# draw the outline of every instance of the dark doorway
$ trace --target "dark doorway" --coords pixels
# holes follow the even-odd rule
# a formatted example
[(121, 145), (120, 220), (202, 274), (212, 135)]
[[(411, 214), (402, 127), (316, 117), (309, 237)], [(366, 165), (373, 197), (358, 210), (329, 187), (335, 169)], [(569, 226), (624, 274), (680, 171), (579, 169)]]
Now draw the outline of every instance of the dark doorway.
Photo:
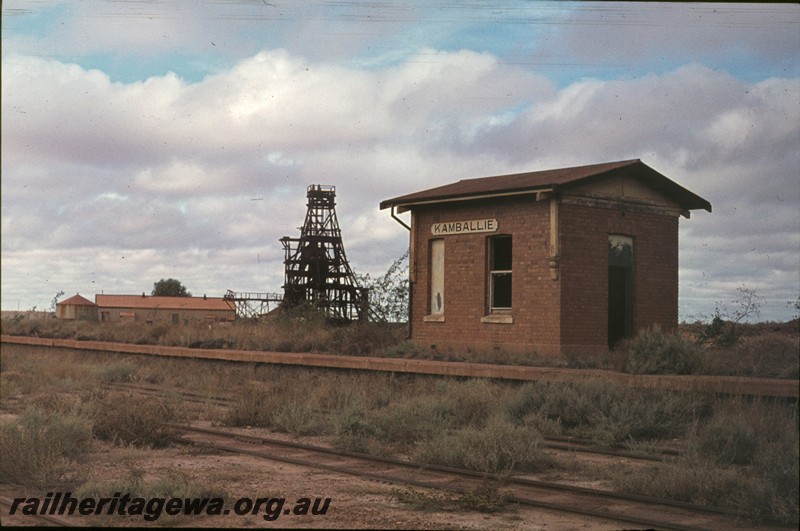
[(619, 341), (631, 336), (633, 329), (633, 242), (631, 237), (616, 235), (609, 235), (608, 295), (608, 344), (611, 348)]

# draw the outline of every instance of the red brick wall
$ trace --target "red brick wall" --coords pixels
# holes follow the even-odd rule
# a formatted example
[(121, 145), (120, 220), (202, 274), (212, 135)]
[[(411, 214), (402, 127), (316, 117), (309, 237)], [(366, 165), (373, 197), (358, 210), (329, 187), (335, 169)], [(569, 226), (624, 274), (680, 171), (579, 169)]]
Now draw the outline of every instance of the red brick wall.
[[(560, 242), (560, 267), (558, 281), (551, 280), (549, 268), (550, 208), (548, 201), (536, 202), (529, 196), (488, 201), (475, 201), (415, 209), (413, 266), (416, 280), (412, 295), (412, 338), (420, 344), (482, 349), (498, 346), (503, 349), (534, 351), (540, 354), (563, 352), (593, 352), (607, 347), (608, 317), (608, 236), (613, 233), (631, 236), (634, 240), (634, 331), (657, 324), (667, 331), (677, 326), (678, 280), (678, 219), (673, 216), (650, 214), (567, 204), (559, 204)], [(513, 238), (513, 324), (480, 322), (488, 312), (487, 237), (510, 234)], [(435, 237), (445, 240), (445, 287), (444, 322), (425, 322), (429, 307), (429, 241)], [(438, 236), (431, 235), (431, 224), (439, 222), (475, 220), (497, 218), (500, 229), (496, 232)]]
[(561, 239), (562, 319), (561, 342), (565, 349), (579, 351), (586, 345), (607, 346), (608, 317), (608, 234), (619, 234), (633, 237), (634, 245), (634, 313), (633, 320), (634, 332), (658, 323), (665, 331), (677, 327), (678, 308), (678, 218), (673, 216), (630, 212), (620, 210), (560, 204)]
[[(559, 339), (559, 307), (558, 282), (551, 280), (548, 265), (549, 241), (549, 201), (535, 202), (531, 196), (522, 198), (452, 204), (416, 209), (414, 221), (414, 263), (416, 283), (413, 292), (412, 338), (423, 344), (431, 344), (481, 348), (501, 347), (507, 349), (548, 351), (556, 350)], [(444, 322), (424, 322), (429, 306), (429, 240), (442, 237), (431, 235), (431, 224), (441, 222), (487, 219), (498, 219), (498, 232), (443, 235), (445, 246), (445, 287)], [(488, 312), (487, 238), (499, 235), (512, 235), (513, 324), (480, 322)]]

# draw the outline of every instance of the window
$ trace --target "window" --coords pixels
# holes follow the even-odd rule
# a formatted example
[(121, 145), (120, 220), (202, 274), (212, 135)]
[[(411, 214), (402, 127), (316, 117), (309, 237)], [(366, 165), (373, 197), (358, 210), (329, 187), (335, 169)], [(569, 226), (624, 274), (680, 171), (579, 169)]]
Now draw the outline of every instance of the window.
[(438, 239), (430, 241), (430, 302), (429, 315), (442, 315), (444, 311), (444, 240)]
[(630, 236), (611, 234), (608, 238), (608, 344), (611, 348), (619, 341), (632, 335), (634, 322), (634, 240)]
[(512, 236), (498, 236), (489, 239), (489, 302), (490, 310), (507, 309), (511, 309), (512, 305)]

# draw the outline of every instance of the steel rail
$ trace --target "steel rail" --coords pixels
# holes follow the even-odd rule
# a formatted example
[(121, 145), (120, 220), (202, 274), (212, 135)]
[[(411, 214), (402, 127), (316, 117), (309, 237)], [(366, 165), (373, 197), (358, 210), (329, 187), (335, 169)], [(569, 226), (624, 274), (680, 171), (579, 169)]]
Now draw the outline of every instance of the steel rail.
[(170, 424), (176, 429), (226, 437), (231, 437), (242, 441), (255, 443), (289, 447), (316, 452), (349, 457), (418, 469), (425, 469), (466, 476), (483, 478), (529, 486), (543, 487), (568, 491), (575, 491), (628, 501), (632, 500), (712, 513), (746, 517), (746, 513), (722, 507), (698, 505), (679, 501), (629, 494), (620, 494), (609, 491), (604, 491), (510, 476), (504, 476), (448, 466), (421, 463), (395, 458), (324, 447), (254, 435), (242, 434), (209, 428), (196, 427), (180, 424)]
[[(549, 436), (544, 438), (551, 441), (582, 446), (598, 447), (602, 445), (597, 442), (592, 440), (569, 436)], [(656, 454), (664, 456), (679, 456), (684, 454), (680, 451), (673, 448), (651, 447), (651, 450)], [(623, 443), (613, 443), (610, 445), (612, 449), (618, 449), (630, 452), (633, 451)], [(641, 452), (632, 452), (636, 454)]]
[[(654, 454), (627, 449), (622, 445), (617, 445), (613, 448), (604, 448), (600, 442), (570, 437), (550, 436), (543, 436), (543, 446), (548, 449), (578, 453), (586, 453), (638, 460), (653, 461), (659, 462), (664, 460), (667, 455), (678, 456), (680, 452), (670, 449), (656, 448)], [(183, 390), (174, 390), (172, 391), (184, 397), (187, 401), (205, 404), (210, 402), (222, 406), (232, 405), (233, 400), (227, 398), (210, 396)], [(128, 389), (154, 396), (166, 396), (165, 392), (156, 388), (127, 383), (108, 384), (109, 388), (123, 390)]]
[(106, 388), (117, 391), (133, 391), (152, 396), (167, 397), (170, 392), (178, 395), (184, 400), (191, 402), (206, 404), (210, 402), (222, 406), (228, 406), (232, 404), (233, 400), (222, 397), (209, 396), (201, 393), (177, 389), (166, 391), (162, 388), (153, 387), (130, 383), (114, 382), (115, 383), (106, 384)]
[(597, 443), (590, 443), (560, 442), (560, 438), (543, 437), (544, 442), (543, 446), (549, 449), (579, 453), (587, 453), (617, 457), (639, 460), (656, 461), (660, 462), (666, 460), (666, 456), (626, 450), (603, 448), (598, 446)]
[[(491, 480), (507, 485), (556, 491), (593, 498), (645, 504), (652, 508), (667, 507), (681, 510), (693, 515), (704, 514), (727, 518), (748, 519), (748, 515), (738, 511), (719, 507), (703, 506), (682, 502), (636, 495), (630, 495), (516, 477), (508, 477), (437, 465), (422, 464), (389, 457), (378, 457), (356, 452), (344, 451), (264, 437), (229, 432), (221, 430), (181, 425), (172, 425), (177, 429), (248, 443), (277, 446), (321, 454), (325, 454), (412, 469), (418, 472), (435, 472), (477, 480)], [(468, 488), (460, 488), (450, 485), (446, 487), (434, 482), (403, 478), (336, 465), (315, 462), (306, 458), (279, 456), (260, 450), (254, 450), (221, 444), (188, 440), (185, 441), (220, 450), (255, 456), (302, 466), (312, 467), (392, 483), (457, 492), (464, 494), (473, 491)], [(664, 521), (581, 507), (577, 504), (567, 504), (555, 503), (513, 495), (508, 500), (520, 504), (623, 522), (651, 528), (668, 529), (696, 529), (698, 528)]]

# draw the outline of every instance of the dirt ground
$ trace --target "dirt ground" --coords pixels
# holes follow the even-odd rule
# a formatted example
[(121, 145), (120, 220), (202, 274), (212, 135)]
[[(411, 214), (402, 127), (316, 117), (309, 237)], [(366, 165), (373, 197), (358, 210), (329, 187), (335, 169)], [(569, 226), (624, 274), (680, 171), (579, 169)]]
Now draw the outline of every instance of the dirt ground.
[[(272, 528), (444, 529), (553, 530), (580, 529), (617, 529), (619, 524), (585, 517), (509, 504), (497, 512), (488, 514), (464, 509), (446, 511), (416, 508), (399, 501), (393, 493), (408, 489), (401, 486), (246, 456), (223, 453), (210, 453), (206, 450), (183, 446), (154, 450), (147, 450), (118, 446), (96, 441), (90, 457), (78, 472), (80, 476), (100, 483), (141, 473), (145, 482), (177, 475), (227, 493), (226, 507), (231, 507), (240, 498), (284, 497), (289, 508), (300, 498), (332, 498), (326, 514), (300, 516), (285, 514), (272, 521), (265, 520), (263, 512), (241, 516), (233, 514), (214, 516), (163, 516), (152, 522), (144, 521), (141, 516), (121, 516), (115, 515), (62, 517), (82, 526), (106, 526)], [(46, 493), (30, 489), (3, 485), (0, 494), (8, 498), (33, 497), (45, 498)], [(0, 520), (1, 525), (42, 525), (39, 521), (28, 516), (3, 514)], [(264, 430), (251, 430), (263, 436)]]

